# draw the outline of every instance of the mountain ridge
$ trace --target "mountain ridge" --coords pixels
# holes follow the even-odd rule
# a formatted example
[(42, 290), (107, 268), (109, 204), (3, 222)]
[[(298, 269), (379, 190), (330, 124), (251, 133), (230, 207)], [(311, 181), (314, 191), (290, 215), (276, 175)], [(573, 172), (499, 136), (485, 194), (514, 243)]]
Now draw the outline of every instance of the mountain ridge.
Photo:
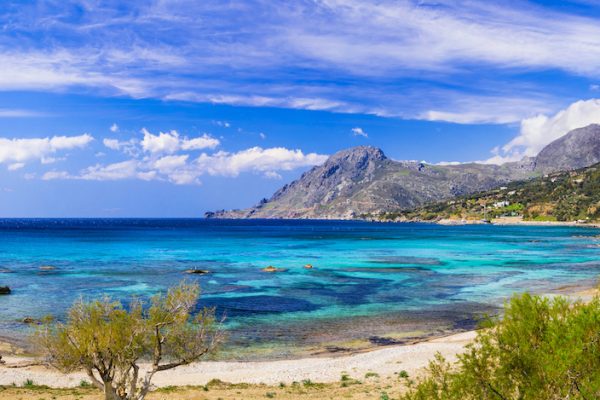
[(301, 177), (280, 188), (268, 199), (261, 200), (256, 206), (241, 210), (206, 212), (205, 218), (270, 218), (293, 219), (351, 219), (367, 214), (380, 214), (419, 207), (428, 203), (437, 202), (491, 189), (511, 182), (528, 179), (559, 170), (580, 168), (582, 163), (590, 163), (585, 166), (600, 162), (600, 125), (593, 125), (574, 130), (546, 146), (536, 158), (525, 158), (519, 162), (512, 162), (499, 165), (475, 163), (466, 163), (454, 165), (437, 165), (414, 161), (396, 161), (387, 157), (381, 149), (370, 146), (359, 146), (337, 152), (322, 164), (303, 173)]

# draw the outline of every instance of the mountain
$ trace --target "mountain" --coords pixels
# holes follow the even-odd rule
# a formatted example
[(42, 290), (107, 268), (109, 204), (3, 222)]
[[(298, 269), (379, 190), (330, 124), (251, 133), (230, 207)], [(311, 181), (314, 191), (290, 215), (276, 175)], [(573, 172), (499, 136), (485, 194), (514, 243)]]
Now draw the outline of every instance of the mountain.
[(387, 158), (382, 150), (367, 145), (341, 151), (331, 156), (325, 163), (306, 172), (298, 179), (282, 187), (269, 199), (264, 199), (250, 209), (209, 212), (204, 215), (208, 218), (287, 218), (348, 219), (368, 215), (377, 215), (411, 209), (427, 204), (487, 190), (515, 181), (529, 179), (555, 170), (579, 168), (582, 162), (586, 166), (600, 161), (600, 125), (591, 126), (573, 131), (544, 148), (538, 157), (501, 165), (470, 163), (454, 165), (434, 165), (412, 161), (397, 161)]
[(501, 217), (520, 217), (527, 221), (585, 221), (594, 222), (600, 220), (600, 163), (592, 166), (573, 171), (556, 172), (526, 181), (514, 182), (494, 190), (474, 194), (442, 202), (430, 204), (411, 210), (369, 216), (377, 220), (402, 220), (416, 221), (439, 220), (471, 220), (479, 221), (486, 217), (490, 219)]
[(593, 124), (588, 126), (570, 131), (569, 133), (551, 143), (541, 150), (536, 159), (536, 170), (544, 173), (567, 170), (578, 169), (592, 165), (600, 161), (600, 125)]

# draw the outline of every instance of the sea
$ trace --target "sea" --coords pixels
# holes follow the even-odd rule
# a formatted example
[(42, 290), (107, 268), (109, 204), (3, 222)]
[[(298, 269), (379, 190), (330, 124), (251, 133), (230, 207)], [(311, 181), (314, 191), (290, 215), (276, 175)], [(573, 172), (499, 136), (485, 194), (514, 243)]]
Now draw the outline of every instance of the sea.
[[(1, 219), (0, 224), (0, 286), (9, 285), (13, 294), (0, 296), (0, 338), (25, 345), (36, 324), (23, 323), (24, 317), (38, 319), (51, 314), (57, 321), (64, 321), (70, 306), (79, 299), (92, 300), (108, 296), (127, 305), (132, 296), (147, 302), (150, 297), (184, 280), (199, 283), (202, 291), (198, 307), (215, 307), (228, 338), (218, 358), (242, 360), (288, 358), (352, 352), (383, 346), (407, 343), (477, 327), (483, 319), (500, 314), (502, 306), (514, 293), (561, 293), (593, 285), (600, 274), (600, 232), (596, 228), (560, 226), (509, 226), (475, 225), (448, 226), (420, 223), (380, 223), (349, 221), (274, 220), (135, 219)], [(204, 275), (186, 274), (190, 268), (209, 271)], [(263, 272), (268, 265), (281, 269), (276, 272)]]

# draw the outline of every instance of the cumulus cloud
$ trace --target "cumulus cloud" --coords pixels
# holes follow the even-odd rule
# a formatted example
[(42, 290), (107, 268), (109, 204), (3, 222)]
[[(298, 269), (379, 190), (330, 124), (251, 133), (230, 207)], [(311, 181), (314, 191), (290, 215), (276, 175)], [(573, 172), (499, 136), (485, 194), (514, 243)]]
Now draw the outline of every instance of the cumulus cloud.
[(109, 128), (111, 132), (115, 133), (119, 131), (119, 126), (115, 123), (114, 123), (109, 127), (111, 128)]
[(143, 150), (150, 153), (164, 153), (171, 154), (181, 150), (192, 150), (213, 149), (220, 144), (219, 140), (206, 134), (196, 138), (180, 137), (179, 133), (175, 130), (171, 130), (170, 132), (159, 132), (158, 136), (151, 133), (143, 127), (142, 132), (144, 136), (141, 145)]
[(42, 175), (42, 179), (45, 180), (68, 179), (72, 178), (71, 177), (70, 174), (65, 171), (48, 171)]
[(104, 138), (103, 141), (104, 146), (112, 150), (119, 151), (133, 157), (137, 157), (140, 153), (139, 144), (139, 140), (134, 138), (125, 141), (112, 138)]
[(132, 179), (168, 181), (177, 184), (200, 184), (199, 178), (204, 175), (234, 177), (245, 172), (258, 173), (268, 178), (281, 178), (279, 171), (288, 171), (293, 169), (321, 164), (326, 160), (327, 156), (314, 153), (305, 154), (300, 150), (292, 150), (284, 148), (266, 148), (255, 147), (232, 153), (220, 151), (211, 155), (204, 153), (191, 161), (188, 154), (176, 155), (166, 155), (156, 159), (136, 159), (105, 165), (98, 164), (84, 169), (75, 175), (62, 171), (49, 171), (42, 178), (46, 180), (59, 179), (71, 179), (94, 180), (102, 181)]
[(355, 127), (351, 129), (351, 131), (354, 135), (355, 136), (361, 136), (367, 138), (368, 138), (368, 134), (361, 128), (359, 127)]
[(573, 129), (580, 128), (595, 123), (600, 123), (600, 99), (591, 99), (589, 100), (581, 100), (571, 104), (566, 108), (550, 116), (542, 114), (522, 120), (519, 135), (503, 146), (493, 149), (494, 156), (486, 161), (490, 163), (499, 163), (519, 160), (525, 156), (535, 156), (547, 145), (553, 141), (563, 136)]
[(300, 150), (292, 150), (281, 147), (264, 149), (260, 147), (253, 147), (236, 153), (218, 152), (212, 155), (203, 154), (195, 160), (196, 165), (202, 170), (211, 175), (236, 176), (243, 172), (261, 172), (288, 171), (296, 168), (317, 165), (326, 161), (327, 156), (314, 153), (305, 154)]
[(129, 160), (107, 165), (96, 165), (89, 167), (82, 171), (81, 175), (81, 179), (90, 180), (118, 180), (133, 177), (137, 170), (138, 162), (134, 160)]
[(172, 171), (185, 166), (189, 155), (181, 155), (177, 156), (174, 155), (170, 156), (166, 156), (161, 158), (157, 160), (153, 163), (154, 168), (155, 168), (162, 172), (167, 172)]
[(94, 138), (88, 134), (83, 134), (78, 136), (57, 136), (42, 138), (15, 138), (11, 139), (5, 138), (0, 138), (0, 163), (23, 164), (29, 161), (38, 160), (41, 162), (51, 159), (51, 156), (60, 151), (86, 147)]

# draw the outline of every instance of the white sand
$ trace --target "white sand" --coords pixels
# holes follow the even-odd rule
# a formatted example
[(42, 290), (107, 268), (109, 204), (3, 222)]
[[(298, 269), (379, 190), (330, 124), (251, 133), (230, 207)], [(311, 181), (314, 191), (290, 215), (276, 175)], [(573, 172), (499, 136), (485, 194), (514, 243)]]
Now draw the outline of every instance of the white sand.
[[(402, 370), (413, 376), (425, 367), (438, 351), (449, 360), (454, 360), (457, 354), (463, 351), (465, 345), (473, 340), (476, 335), (474, 331), (470, 331), (411, 345), (393, 346), (367, 352), (339, 357), (309, 358), (291, 360), (256, 362), (201, 362), (156, 374), (153, 382), (160, 387), (172, 385), (202, 385), (213, 379), (217, 379), (232, 383), (262, 383), (275, 385), (281, 382), (288, 383), (309, 379), (314, 382), (338, 382), (343, 372), (357, 379), (362, 379), (367, 372), (375, 372), (382, 376), (389, 376)], [(79, 373), (64, 375), (54, 370), (42, 367), (14, 368), (0, 367), (0, 385), (21, 384), (29, 378), (36, 384), (54, 387), (71, 387), (78, 386), (81, 380), (86, 378), (85, 374)], [(28, 360), (18, 357), (4, 357), (8, 363), (24, 362)]]

